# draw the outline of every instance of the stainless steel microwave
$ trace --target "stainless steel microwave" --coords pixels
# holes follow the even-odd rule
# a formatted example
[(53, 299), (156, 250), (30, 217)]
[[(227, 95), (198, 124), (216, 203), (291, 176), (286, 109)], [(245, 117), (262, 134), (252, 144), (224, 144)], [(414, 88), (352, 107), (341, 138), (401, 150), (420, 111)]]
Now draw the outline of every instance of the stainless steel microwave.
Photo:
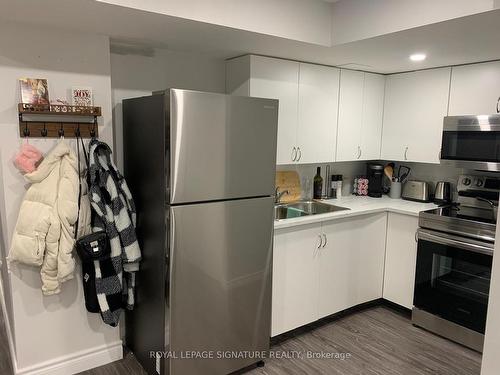
[(489, 171), (500, 171), (500, 114), (493, 115), (478, 115), (456, 116), (448, 116), (444, 118), (441, 153), (441, 164), (445, 165), (449, 165), (462, 168)]

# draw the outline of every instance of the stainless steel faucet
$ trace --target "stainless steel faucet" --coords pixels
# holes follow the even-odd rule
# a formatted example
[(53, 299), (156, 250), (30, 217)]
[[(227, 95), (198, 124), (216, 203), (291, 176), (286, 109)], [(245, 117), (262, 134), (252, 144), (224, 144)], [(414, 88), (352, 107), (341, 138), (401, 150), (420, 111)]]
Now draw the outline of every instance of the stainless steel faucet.
[(275, 194), (275, 203), (279, 204), (281, 201), (282, 196), (286, 194), (286, 195), (290, 194), (288, 190), (279, 191), (279, 187), (276, 187)]

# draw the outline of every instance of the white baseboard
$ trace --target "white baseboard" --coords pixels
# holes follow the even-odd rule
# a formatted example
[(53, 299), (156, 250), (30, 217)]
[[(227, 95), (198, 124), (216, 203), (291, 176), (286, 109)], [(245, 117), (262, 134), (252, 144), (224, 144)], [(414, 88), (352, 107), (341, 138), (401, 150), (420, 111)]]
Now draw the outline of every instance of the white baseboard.
[(6, 330), (9, 349), (10, 355), (11, 365), (14, 372), (16, 374), (17, 367), (17, 363), (15, 349), (15, 345), (11, 328), (11, 323), (14, 323), (10, 321), (7, 309), (3, 285), (0, 277), (0, 300), (4, 323), (5, 328)]
[(14, 375), (71, 375), (107, 364), (119, 360), (123, 358), (123, 352), (122, 341), (121, 340), (88, 350), (79, 352), (66, 356), (61, 357), (32, 366), (17, 369)]

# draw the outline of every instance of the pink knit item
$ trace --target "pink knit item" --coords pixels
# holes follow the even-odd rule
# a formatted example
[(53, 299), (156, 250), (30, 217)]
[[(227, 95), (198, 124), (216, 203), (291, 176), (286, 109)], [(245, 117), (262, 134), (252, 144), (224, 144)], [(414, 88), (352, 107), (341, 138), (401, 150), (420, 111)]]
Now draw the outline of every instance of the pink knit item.
[(16, 155), (14, 159), (14, 164), (23, 174), (30, 173), (36, 170), (37, 167), (43, 158), (42, 153), (38, 149), (31, 145), (27, 143), (23, 143), (19, 151)]

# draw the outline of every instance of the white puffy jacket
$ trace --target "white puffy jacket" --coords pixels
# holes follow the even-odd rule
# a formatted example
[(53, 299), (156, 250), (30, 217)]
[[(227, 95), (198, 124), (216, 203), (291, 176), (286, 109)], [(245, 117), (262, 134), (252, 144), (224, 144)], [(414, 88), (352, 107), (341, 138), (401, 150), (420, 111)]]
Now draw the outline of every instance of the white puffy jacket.
[[(72, 255), (74, 243), (74, 233), (78, 212), (78, 202), (79, 186), (76, 155), (63, 139), (47, 156), (35, 171), (24, 176), (33, 184), (29, 188), (22, 202), (9, 254), (9, 261), (17, 261), (28, 265), (41, 266), (42, 291), (46, 295), (56, 294), (60, 292), (60, 284), (72, 278), (75, 265), (75, 261)], [(79, 234), (84, 234), (88, 232), (86, 228), (90, 227), (90, 209), (88, 204), (82, 204), (80, 216)]]

